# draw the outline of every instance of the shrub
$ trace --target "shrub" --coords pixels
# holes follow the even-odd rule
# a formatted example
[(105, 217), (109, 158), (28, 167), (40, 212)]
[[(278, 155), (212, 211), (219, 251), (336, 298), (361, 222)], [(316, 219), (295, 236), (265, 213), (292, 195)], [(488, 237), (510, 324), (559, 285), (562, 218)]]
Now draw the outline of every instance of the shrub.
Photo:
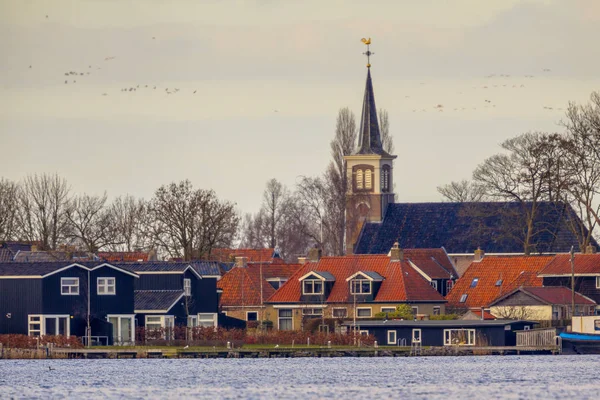
[(412, 307), (407, 304), (401, 304), (396, 307), (396, 311), (391, 313), (380, 312), (375, 314), (375, 319), (382, 319), (386, 318), (391, 319), (400, 319), (411, 320), (415, 317), (412, 311)]
[(7, 348), (12, 348), (33, 349), (39, 346), (46, 346), (49, 344), (59, 347), (64, 348), (64, 347), (79, 348), (83, 347), (83, 345), (77, 337), (73, 336), (68, 337), (61, 335), (52, 336), (50, 335), (36, 337), (18, 334), (7, 334), (5, 335), (0, 335), (0, 343)]
[(460, 318), (460, 316), (456, 314), (446, 314), (442, 315), (430, 315), (429, 318), (431, 320), (456, 320)]

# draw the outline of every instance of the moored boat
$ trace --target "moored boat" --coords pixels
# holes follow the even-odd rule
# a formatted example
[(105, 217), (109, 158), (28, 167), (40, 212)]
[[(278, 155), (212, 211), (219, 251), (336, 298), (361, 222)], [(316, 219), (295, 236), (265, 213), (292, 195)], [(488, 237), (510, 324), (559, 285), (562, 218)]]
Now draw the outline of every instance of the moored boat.
[(571, 332), (563, 332), (559, 335), (562, 340), (563, 353), (588, 354), (600, 354), (600, 316), (578, 316), (572, 318)]

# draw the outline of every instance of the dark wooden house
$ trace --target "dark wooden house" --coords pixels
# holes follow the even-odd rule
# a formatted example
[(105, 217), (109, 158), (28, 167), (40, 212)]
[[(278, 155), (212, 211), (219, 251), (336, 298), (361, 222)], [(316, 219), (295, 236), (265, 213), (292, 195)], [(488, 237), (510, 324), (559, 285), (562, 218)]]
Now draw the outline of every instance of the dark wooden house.
[(349, 322), (343, 324), (350, 331), (356, 328), (360, 333), (374, 335), (379, 345), (402, 346), (410, 346), (415, 343), (420, 343), (421, 346), (516, 346), (516, 331), (531, 329), (537, 323), (528, 321), (506, 320), (422, 320), (413, 321), (403, 320), (371, 320), (369, 321)]
[(92, 336), (98, 341), (112, 343), (113, 337), (121, 342), (132, 343), (134, 339), (134, 285), (138, 278), (137, 274), (129, 270), (104, 262), (43, 262), (41, 263), (8, 263), (0, 264), (0, 333), (11, 333), (38, 336), (46, 335), (85, 336), (89, 318)]

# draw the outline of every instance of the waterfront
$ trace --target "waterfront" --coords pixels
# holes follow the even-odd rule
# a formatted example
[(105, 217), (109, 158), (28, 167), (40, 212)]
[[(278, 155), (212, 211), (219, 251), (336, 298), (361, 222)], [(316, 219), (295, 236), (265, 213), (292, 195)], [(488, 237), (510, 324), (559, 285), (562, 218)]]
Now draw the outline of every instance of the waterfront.
[(194, 397), (209, 398), (338, 398), (342, 397), (373, 398), (573, 398), (597, 398), (600, 387), (596, 372), (600, 370), (600, 356), (511, 356), (499, 357), (480, 356), (476, 357), (449, 357), (298, 359), (213, 359), (61, 360), (0, 360), (0, 398), (159, 398)]

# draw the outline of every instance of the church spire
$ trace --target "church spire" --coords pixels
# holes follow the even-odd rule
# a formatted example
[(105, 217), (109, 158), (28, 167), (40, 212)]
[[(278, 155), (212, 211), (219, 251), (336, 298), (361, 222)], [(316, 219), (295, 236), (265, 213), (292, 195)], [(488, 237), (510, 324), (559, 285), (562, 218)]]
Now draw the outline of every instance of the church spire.
[(361, 121), (359, 131), (359, 142), (356, 154), (372, 154), (387, 155), (382, 146), (378, 120), (370, 71), (370, 56), (374, 54), (370, 50), (371, 39), (364, 39), (363, 37), (362, 41), (367, 47), (367, 51), (364, 53), (367, 57), (368, 61), (367, 66), (368, 70), (362, 110)]

